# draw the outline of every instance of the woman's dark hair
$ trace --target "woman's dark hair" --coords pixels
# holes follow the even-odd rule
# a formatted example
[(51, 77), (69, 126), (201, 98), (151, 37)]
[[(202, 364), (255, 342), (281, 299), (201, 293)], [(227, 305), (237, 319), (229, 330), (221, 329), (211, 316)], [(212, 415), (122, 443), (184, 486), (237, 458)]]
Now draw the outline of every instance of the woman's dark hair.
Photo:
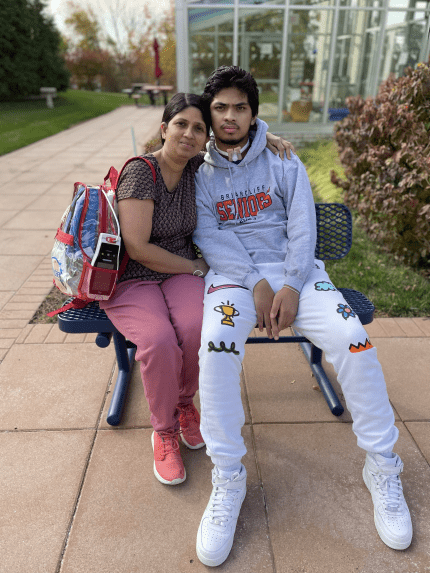
[(247, 95), (249, 104), (254, 118), (258, 114), (259, 102), (259, 94), (257, 84), (252, 75), (244, 70), (237, 66), (221, 66), (213, 72), (208, 79), (202, 96), (205, 104), (209, 107), (216, 95), (223, 89), (233, 87), (237, 89), (241, 92)]
[[(167, 124), (180, 112), (189, 107), (194, 107), (200, 110), (206, 127), (206, 132), (209, 137), (209, 134), (211, 125), (210, 112), (207, 106), (202, 102), (202, 97), (195, 94), (181, 92), (174, 95), (165, 107), (162, 119), (163, 123)], [(162, 144), (164, 145), (164, 139), (161, 137)]]

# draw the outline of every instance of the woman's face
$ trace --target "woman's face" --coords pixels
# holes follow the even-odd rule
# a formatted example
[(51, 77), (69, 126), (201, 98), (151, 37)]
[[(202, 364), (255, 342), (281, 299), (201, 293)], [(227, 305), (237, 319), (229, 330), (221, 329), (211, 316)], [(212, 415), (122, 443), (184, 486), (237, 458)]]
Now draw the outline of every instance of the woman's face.
[(198, 154), (209, 139), (206, 132), (206, 127), (201, 111), (195, 107), (191, 106), (184, 109), (173, 117), (168, 124), (162, 122), (161, 129), (162, 136), (164, 139), (164, 147), (167, 152), (171, 154), (175, 154), (181, 158), (186, 159), (190, 159)]

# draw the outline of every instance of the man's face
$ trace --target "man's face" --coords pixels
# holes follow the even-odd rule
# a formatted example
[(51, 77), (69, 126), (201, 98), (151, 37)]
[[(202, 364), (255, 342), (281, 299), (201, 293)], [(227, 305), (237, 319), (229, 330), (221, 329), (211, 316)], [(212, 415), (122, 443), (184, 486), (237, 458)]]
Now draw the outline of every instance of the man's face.
[(250, 126), (255, 123), (257, 117), (252, 117), (252, 113), (251, 108), (248, 102), (248, 96), (234, 87), (221, 90), (214, 98), (210, 106), (212, 126), (217, 145), (221, 150), (225, 151), (229, 148), (238, 146), (242, 147), (247, 142)]

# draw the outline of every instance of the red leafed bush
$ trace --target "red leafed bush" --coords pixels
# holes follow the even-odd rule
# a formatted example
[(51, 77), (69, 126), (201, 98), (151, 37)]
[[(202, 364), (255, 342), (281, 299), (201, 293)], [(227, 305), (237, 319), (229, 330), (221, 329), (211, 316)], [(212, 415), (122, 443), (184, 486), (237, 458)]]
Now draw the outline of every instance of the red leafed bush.
[(413, 266), (430, 267), (430, 65), (420, 63), (415, 70), (408, 68), (400, 79), (392, 76), (382, 83), (375, 99), (369, 97), (365, 100), (360, 96), (349, 97), (346, 101), (350, 114), (335, 128), (335, 137), (340, 153), (340, 160), (345, 170), (346, 180), (341, 180), (335, 171), (331, 170), (331, 181), (345, 191), (344, 198), (346, 204), (357, 211), (370, 238), (376, 241), (399, 259)]

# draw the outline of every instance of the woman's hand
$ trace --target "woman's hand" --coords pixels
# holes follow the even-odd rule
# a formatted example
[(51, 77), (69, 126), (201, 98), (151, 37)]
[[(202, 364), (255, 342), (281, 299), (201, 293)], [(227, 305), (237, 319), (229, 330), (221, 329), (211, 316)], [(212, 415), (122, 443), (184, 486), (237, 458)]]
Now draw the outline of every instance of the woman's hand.
[[(205, 277), (209, 270), (209, 267), (204, 259), (205, 258), (198, 258), (193, 261), (194, 265), (194, 269), (193, 276), (194, 274), (197, 276)], [(196, 272), (196, 271), (200, 271), (201, 272)]]
[(279, 153), (280, 158), (283, 160), (284, 158), (284, 151), (285, 151), (288, 159), (291, 160), (291, 152), (296, 153), (294, 146), (289, 142), (282, 138), (274, 135), (268, 132), (267, 131), (266, 136), (267, 141), (266, 146), (270, 151), (276, 155)]

